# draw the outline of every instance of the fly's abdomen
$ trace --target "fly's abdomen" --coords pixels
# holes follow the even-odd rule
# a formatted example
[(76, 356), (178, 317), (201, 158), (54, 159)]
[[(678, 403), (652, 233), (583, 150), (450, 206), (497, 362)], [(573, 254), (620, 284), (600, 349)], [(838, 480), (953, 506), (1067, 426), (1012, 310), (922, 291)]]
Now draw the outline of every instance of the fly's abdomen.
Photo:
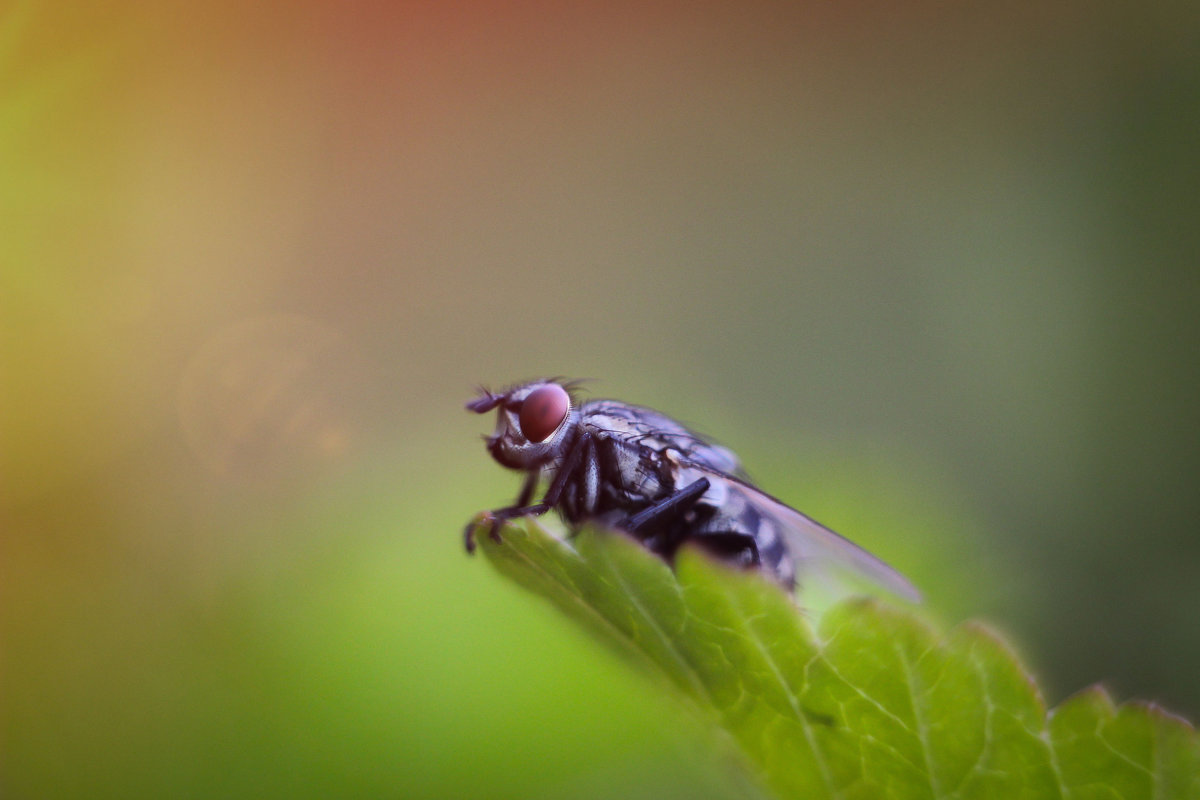
[(754, 536), (762, 567), (775, 577), (786, 589), (791, 590), (795, 582), (795, 566), (782, 535), (774, 521), (760, 515), (759, 524)]
[(794, 567), (784, 539), (774, 521), (760, 514), (751, 505), (738, 503), (736, 497), (731, 497), (725, 505), (717, 507), (702, 504), (698, 507), (695, 520), (689, 527), (689, 538), (724, 559), (739, 566), (760, 568), (790, 591), (794, 582)]

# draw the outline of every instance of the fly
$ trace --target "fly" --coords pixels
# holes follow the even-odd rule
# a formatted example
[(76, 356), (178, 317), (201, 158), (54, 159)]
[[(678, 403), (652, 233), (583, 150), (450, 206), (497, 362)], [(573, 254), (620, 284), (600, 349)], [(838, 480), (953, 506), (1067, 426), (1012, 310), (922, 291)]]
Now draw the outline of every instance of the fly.
[[(877, 557), (751, 484), (736, 455), (657, 411), (603, 398), (580, 403), (573, 394), (575, 382), (547, 378), (518, 385), (497, 393), (484, 390), (465, 406), (477, 414), (497, 410), (496, 429), (486, 440), (489, 452), (500, 465), (527, 474), (515, 504), (491, 511), (489, 535), (499, 541), (498, 530), (504, 521), (556, 510), (573, 530), (587, 520), (624, 530), (670, 563), (682, 543), (694, 542), (728, 563), (760, 570), (791, 592), (797, 585), (797, 572), (844, 571), (916, 603), (921, 596), (909, 581)], [(474, 551), (473, 524), (465, 532), (466, 550)], [(539, 484), (549, 484), (540, 502), (532, 502)]]

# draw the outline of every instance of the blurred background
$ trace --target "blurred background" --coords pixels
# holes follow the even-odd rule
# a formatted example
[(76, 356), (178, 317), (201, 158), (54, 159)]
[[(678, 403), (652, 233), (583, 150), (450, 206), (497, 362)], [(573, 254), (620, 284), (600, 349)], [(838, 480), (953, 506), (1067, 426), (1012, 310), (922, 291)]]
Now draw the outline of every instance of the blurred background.
[(0, 785), (4, 797), (370, 796), (560, 798), (743, 797), (719, 750), (672, 701), (544, 606), (461, 552), (460, 528), (474, 512), (510, 502), (519, 480), (489, 460), (478, 438), (492, 424), (461, 409), (475, 388), (551, 373), (595, 378), (589, 393), (656, 406), (735, 447), (760, 484), (895, 563), (926, 590), (928, 612), (947, 625), (982, 617), (1010, 636), (1054, 703), (1091, 682), (1200, 715), (1198, 346), (1200, 342), (1200, 32), (1195, 4), (691, 3), (459, 4), (8, 2), (0, 7)]

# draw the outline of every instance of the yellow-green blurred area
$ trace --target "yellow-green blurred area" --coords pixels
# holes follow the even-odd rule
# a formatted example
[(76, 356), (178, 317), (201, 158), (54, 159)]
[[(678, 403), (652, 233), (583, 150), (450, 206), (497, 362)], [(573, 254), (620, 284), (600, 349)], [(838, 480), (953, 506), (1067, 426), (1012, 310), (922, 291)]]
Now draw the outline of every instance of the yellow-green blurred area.
[(596, 378), (588, 392), (658, 407), (733, 446), (761, 485), (891, 560), (925, 590), (930, 613), (947, 624), (980, 616), (1012, 635), (1053, 702), (1095, 680), (1193, 715), (1200, 712), (1200, 490), (1200, 270), (1200, 31), (1195, 4), (653, 4), (9, 3), (0, 6), (0, 785), (4, 797), (740, 797), (744, 791), (696, 720), (553, 612), (462, 552), (460, 529), (475, 511), (511, 502), (518, 480), (490, 461), (477, 438), (492, 424), (461, 409), (475, 387), (551, 373)]

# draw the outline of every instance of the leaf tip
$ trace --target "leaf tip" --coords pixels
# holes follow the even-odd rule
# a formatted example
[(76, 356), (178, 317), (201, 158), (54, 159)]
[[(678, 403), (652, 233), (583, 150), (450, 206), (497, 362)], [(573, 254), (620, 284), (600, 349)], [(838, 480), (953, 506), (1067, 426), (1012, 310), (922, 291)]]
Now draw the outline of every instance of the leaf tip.
[(1146, 715), (1157, 722), (1175, 727), (1181, 728), (1188, 734), (1194, 733), (1196, 729), (1195, 725), (1191, 720), (1184, 716), (1168, 709), (1156, 701), (1139, 700), (1135, 699), (1122, 704), (1122, 708), (1129, 708)]

